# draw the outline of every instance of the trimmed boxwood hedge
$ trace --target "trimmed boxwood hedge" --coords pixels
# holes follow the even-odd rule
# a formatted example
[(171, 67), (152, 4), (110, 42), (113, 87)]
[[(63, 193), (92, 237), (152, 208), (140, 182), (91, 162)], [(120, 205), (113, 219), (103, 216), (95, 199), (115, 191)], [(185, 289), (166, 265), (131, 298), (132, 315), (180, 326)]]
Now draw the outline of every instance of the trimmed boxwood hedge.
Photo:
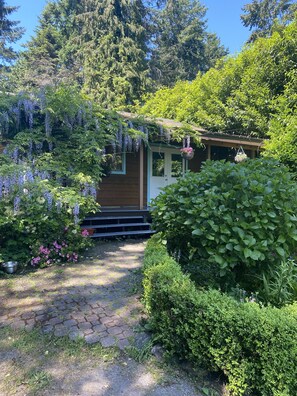
[(271, 307), (262, 307), (254, 302), (239, 303), (231, 297), (216, 290), (202, 291), (197, 290), (194, 283), (182, 271), (179, 265), (167, 253), (166, 247), (161, 244), (159, 237), (155, 235), (147, 244), (144, 262), (144, 294), (146, 306), (150, 315), (152, 327), (168, 352), (214, 371), (222, 371), (228, 377), (228, 388), (232, 395), (290, 396), (297, 395), (297, 303), (280, 309)]

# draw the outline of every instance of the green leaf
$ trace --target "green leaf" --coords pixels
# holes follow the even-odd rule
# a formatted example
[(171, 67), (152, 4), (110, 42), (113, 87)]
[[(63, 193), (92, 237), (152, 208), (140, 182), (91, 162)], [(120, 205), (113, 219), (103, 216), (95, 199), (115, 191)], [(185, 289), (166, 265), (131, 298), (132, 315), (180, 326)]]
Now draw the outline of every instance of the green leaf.
[(226, 246), (226, 249), (232, 251), (233, 251), (233, 245), (230, 243), (229, 242)]
[(219, 264), (223, 264), (224, 262), (224, 261), (223, 257), (216, 254), (214, 256), (214, 260)]
[(196, 229), (192, 231), (192, 235), (201, 235), (204, 233), (200, 230), (202, 229)]
[(245, 247), (243, 253), (244, 251), (244, 257), (247, 258), (251, 257), (251, 255), (252, 253), (250, 249), (246, 248)]
[(285, 257), (286, 255), (285, 250), (281, 247), (276, 247), (276, 250), (281, 257)]

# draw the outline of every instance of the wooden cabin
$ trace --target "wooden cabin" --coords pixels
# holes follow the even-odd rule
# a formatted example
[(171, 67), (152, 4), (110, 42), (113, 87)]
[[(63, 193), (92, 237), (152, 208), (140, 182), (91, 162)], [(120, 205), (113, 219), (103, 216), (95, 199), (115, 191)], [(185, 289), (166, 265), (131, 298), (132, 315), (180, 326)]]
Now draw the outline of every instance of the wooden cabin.
[[(180, 150), (183, 146), (183, 142), (170, 141), (166, 142), (162, 139), (141, 143), (138, 151), (131, 152), (127, 151), (117, 154), (117, 159), (115, 167), (108, 176), (104, 177), (98, 188), (97, 199), (103, 210), (114, 209), (140, 209), (149, 208), (151, 200), (157, 196), (162, 188), (174, 182), (188, 170), (195, 172), (199, 172), (202, 163), (208, 159), (213, 160), (233, 160), (238, 150), (242, 148), (249, 157), (254, 158), (259, 155), (263, 141), (259, 139), (220, 133), (214, 133), (192, 126), (194, 132), (199, 133), (202, 146), (198, 147), (191, 141), (191, 145), (194, 149), (194, 156), (191, 160), (183, 159)], [(182, 128), (183, 124), (169, 120), (157, 119), (153, 121), (162, 128)], [(127, 113), (120, 113), (128, 119), (131, 119), (131, 115)]]

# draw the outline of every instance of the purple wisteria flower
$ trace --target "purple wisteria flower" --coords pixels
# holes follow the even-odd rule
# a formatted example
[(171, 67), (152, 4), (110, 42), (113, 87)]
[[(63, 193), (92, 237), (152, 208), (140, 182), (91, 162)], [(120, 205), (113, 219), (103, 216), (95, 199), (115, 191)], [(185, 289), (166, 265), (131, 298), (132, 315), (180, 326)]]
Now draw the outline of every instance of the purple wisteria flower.
[(3, 192), (3, 176), (0, 175), (0, 200), (2, 198)]
[(12, 158), (16, 164), (18, 161), (19, 149), (16, 147), (13, 152), (12, 154)]
[(56, 206), (58, 214), (60, 214), (62, 209), (62, 203), (59, 199), (56, 203)]
[(34, 176), (32, 171), (30, 170), (32, 169), (28, 169), (25, 173), (25, 177), (24, 175), (25, 180), (31, 183), (32, 182), (34, 182)]
[(95, 200), (97, 196), (97, 190), (94, 184), (93, 183), (90, 187), (90, 194)]
[(46, 135), (47, 137), (51, 136), (52, 128), (51, 124), (51, 120), (50, 113), (47, 111), (46, 110), (45, 117), (45, 129)]
[(74, 223), (77, 224), (78, 224), (79, 220), (78, 216), (79, 216), (80, 211), (80, 207), (78, 203), (77, 202), (74, 206), (73, 210), (74, 218)]
[(47, 203), (48, 210), (51, 210), (52, 208), (53, 201), (53, 197), (51, 193), (47, 191), (43, 194), (43, 195)]
[(29, 142), (29, 144), (27, 156), (29, 161), (32, 161), (32, 155), (33, 147), (33, 143), (31, 139)]
[(19, 196), (16, 196), (14, 199), (14, 214), (18, 213), (20, 208), (20, 203), (21, 201)]
[(35, 107), (35, 103), (33, 100), (29, 99), (23, 99), (22, 103), (23, 105), (25, 116), (30, 128), (31, 130), (33, 127), (33, 119)]

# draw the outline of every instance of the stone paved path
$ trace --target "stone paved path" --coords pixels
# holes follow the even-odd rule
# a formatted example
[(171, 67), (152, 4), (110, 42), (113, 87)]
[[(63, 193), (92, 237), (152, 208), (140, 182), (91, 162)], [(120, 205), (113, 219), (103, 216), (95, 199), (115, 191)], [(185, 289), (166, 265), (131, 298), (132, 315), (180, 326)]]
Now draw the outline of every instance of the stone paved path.
[(142, 307), (139, 301), (139, 295), (134, 293), (138, 283), (137, 279), (145, 245), (144, 242), (134, 241), (128, 242), (102, 242), (88, 252), (88, 257), (83, 262), (62, 267), (54, 267), (37, 271), (28, 275), (16, 275), (10, 280), (4, 279), (0, 280), (0, 325), (10, 325), (15, 329), (24, 328), (29, 330), (38, 325), (44, 333), (53, 333), (57, 336), (68, 336), (72, 339), (83, 337), (87, 343), (100, 342), (104, 347), (117, 346), (123, 349), (133, 341), (134, 331), (139, 322)]

